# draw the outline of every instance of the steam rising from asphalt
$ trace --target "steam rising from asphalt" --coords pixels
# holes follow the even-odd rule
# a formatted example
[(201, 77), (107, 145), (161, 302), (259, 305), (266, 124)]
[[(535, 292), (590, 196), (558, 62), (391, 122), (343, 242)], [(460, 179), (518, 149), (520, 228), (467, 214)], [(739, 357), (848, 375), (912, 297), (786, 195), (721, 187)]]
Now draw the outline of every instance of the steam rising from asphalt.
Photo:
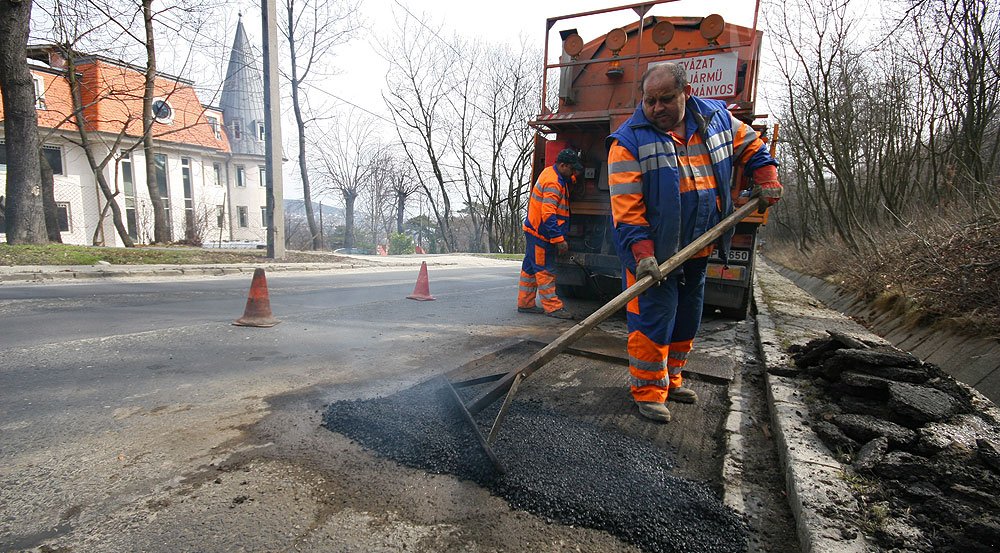
[[(447, 392), (431, 381), (386, 397), (364, 400), (341, 401), (330, 405), (324, 416), (324, 427), (347, 436), (367, 448), (402, 465), (474, 481), (507, 500), (512, 506), (569, 525), (577, 525), (603, 530), (647, 551), (682, 552), (744, 552), (747, 547), (747, 528), (737, 514), (725, 507), (706, 485), (670, 475), (673, 463), (667, 454), (640, 440), (562, 416), (530, 402), (514, 401), (494, 449), (508, 471), (499, 476)], [(480, 415), (483, 422), (496, 412), (497, 404)]]

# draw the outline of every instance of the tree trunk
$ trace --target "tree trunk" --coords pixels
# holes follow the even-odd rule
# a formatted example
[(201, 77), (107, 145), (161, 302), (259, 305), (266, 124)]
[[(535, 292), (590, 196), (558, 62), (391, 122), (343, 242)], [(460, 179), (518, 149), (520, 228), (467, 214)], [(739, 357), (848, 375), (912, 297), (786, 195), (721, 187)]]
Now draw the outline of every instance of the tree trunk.
[(321, 230), (317, 226), (311, 200), (311, 189), (307, 167), (305, 125), (300, 103), (300, 83), (298, 73), (298, 62), (296, 52), (296, 39), (294, 26), (295, 18), (293, 2), (286, 2), (287, 14), (287, 34), (290, 51), (290, 58), (292, 102), (296, 123), (298, 146), (298, 160), (300, 177), (302, 184), (305, 213), (312, 240), (312, 250), (323, 250), (323, 238)]
[(45, 224), (49, 241), (56, 243), (62, 243), (58, 219), (58, 208), (55, 201), (54, 194), (54, 178), (52, 169), (48, 162), (44, 157), (41, 149), (38, 153), (39, 159), (41, 186)]
[[(111, 151), (102, 163), (98, 163), (94, 154), (94, 147), (91, 143), (89, 133), (83, 117), (83, 108), (80, 84), (77, 78), (74, 52), (66, 51), (62, 53), (67, 61), (67, 78), (70, 86), (71, 98), (73, 106), (73, 120), (77, 127), (81, 146), (84, 151), (99, 188), (110, 207), (113, 223), (124, 247), (134, 247), (134, 243), (123, 221), (120, 208), (115, 199), (117, 195), (117, 190), (113, 192), (103, 172), (108, 162), (113, 156)], [(103, 210), (97, 228), (101, 228), (107, 210)], [(112, 150), (118, 146), (117, 140)]]
[(396, 199), (396, 232), (402, 234), (404, 230), (403, 226), (405, 207), (407, 196), (404, 194), (397, 192)]
[(26, 61), (31, 9), (31, 1), (0, 0), (0, 92), (3, 96), (5, 145), (7, 159), (5, 216), (7, 242), (11, 244), (42, 244), (47, 242), (39, 162), (39, 144), (34, 84)]
[(171, 230), (167, 220), (167, 214), (163, 198), (160, 195), (156, 179), (156, 171), (153, 144), (152, 128), (154, 121), (152, 110), (152, 105), (155, 92), (156, 68), (156, 61), (153, 24), (152, 0), (142, 0), (145, 32), (145, 46), (147, 57), (143, 103), (143, 147), (147, 186), (153, 210), (154, 220), (154, 232), (153, 243), (167, 243), (171, 241)]
[(345, 205), (345, 227), (344, 248), (354, 248), (354, 207), (357, 196), (357, 192), (349, 189), (342, 189)]

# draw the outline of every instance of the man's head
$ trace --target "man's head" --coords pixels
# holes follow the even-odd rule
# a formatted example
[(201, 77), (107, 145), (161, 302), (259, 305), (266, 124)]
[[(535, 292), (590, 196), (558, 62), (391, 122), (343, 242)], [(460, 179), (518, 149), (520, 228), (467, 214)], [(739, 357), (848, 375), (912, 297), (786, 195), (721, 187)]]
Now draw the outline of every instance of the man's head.
[(661, 131), (666, 132), (671, 130), (682, 131), (685, 114), (685, 107), (687, 99), (691, 96), (692, 89), (687, 80), (686, 73), (682, 65), (674, 63), (666, 63), (650, 67), (642, 77), (640, 88), (642, 95), (642, 108), (647, 119)]
[(555, 168), (563, 178), (571, 178), (574, 173), (583, 173), (583, 166), (580, 160), (579, 155), (576, 151), (567, 148), (559, 152), (556, 159)]

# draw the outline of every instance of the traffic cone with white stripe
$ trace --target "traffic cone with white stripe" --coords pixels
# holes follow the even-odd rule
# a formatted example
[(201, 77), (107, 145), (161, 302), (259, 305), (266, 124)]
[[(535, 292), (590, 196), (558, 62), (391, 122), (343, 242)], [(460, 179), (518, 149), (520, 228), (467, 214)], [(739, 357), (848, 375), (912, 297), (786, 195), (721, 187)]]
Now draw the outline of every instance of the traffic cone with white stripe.
[(231, 324), (238, 326), (263, 327), (271, 327), (281, 322), (274, 318), (271, 311), (265, 273), (263, 269), (257, 268), (254, 272), (252, 282), (243, 316)]

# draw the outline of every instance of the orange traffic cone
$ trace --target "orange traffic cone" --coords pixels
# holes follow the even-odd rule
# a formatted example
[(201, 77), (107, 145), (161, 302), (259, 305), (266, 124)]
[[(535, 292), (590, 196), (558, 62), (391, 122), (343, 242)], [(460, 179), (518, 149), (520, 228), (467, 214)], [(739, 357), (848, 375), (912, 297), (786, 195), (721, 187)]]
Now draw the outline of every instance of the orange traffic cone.
[(239, 326), (262, 327), (271, 327), (281, 322), (272, 317), (265, 274), (264, 269), (258, 268), (254, 272), (252, 282), (243, 316), (231, 324)]
[(423, 262), (417, 280), (414, 291), (411, 295), (407, 296), (408, 299), (411, 299), (423, 301), (432, 301), (436, 299), (429, 294), (429, 282), (426, 262)]

